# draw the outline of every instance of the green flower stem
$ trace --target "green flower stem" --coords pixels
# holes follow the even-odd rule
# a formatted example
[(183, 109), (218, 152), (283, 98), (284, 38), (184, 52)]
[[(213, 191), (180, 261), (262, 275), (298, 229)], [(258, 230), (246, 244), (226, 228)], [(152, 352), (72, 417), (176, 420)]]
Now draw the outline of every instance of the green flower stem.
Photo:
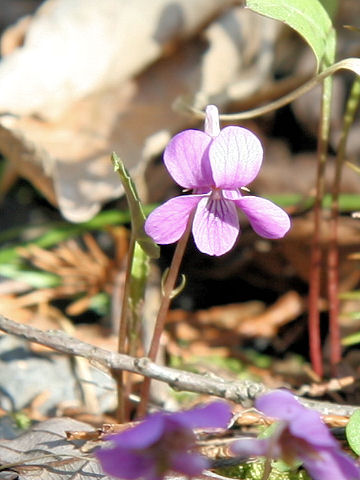
[[(148, 264), (149, 258), (158, 258), (159, 254), (159, 246), (144, 232), (144, 225), (145, 217), (142, 205), (134, 184), (121, 159), (113, 152), (111, 157), (114, 167), (114, 171), (118, 173), (126, 194), (131, 216), (131, 233), (127, 261), (126, 274), (119, 329), (118, 346), (119, 353), (128, 353), (129, 349), (134, 350), (136, 341), (133, 337), (134, 331), (138, 331), (139, 318), (139, 311), (142, 306), (145, 292), (145, 287), (148, 275)], [(130, 381), (128, 388), (125, 388), (124, 382), (123, 373), (114, 373), (117, 384), (118, 398), (117, 416), (119, 423), (128, 420), (128, 406), (126, 400), (128, 391), (131, 386)]]
[[(171, 264), (167, 274), (162, 293), (162, 298), (154, 329), (153, 335), (148, 355), (150, 360), (155, 361), (158, 351), (162, 332), (164, 328), (167, 315), (173, 295), (173, 293), (178, 276), (180, 267), (188, 241), (190, 235), (193, 217), (191, 214), (185, 232), (177, 244)], [(140, 395), (141, 401), (137, 413), (137, 417), (143, 417), (146, 413), (149, 399), (150, 389), (150, 384), (151, 380), (147, 377), (143, 382)]]
[[(118, 353), (127, 354), (126, 350), (128, 327), (129, 300), (132, 268), (135, 246), (135, 239), (133, 235), (131, 235), (129, 245), (127, 257), (127, 262), (124, 286), (120, 319), (119, 323), (118, 344)], [(116, 417), (119, 423), (124, 423), (127, 419), (126, 408), (126, 395), (124, 381), (124, 371), (119, 371), (115, 373), (115, 378), (117, 386), (117, 398), (118, 402), (117, 406)]]
[(346, 144), (350, 128), (354, 121), (355, 114), (358, 108), (360, 99), (360, 80), (357, 76), (354, 81), (345, 112), (343, 128), (341, 134), (336, 160), (334, 178), (332, 188), (332, 197), (330, 227), (330, 239), (327, 262), (328, 270), (328, 288), (329, 310), (331, 362), (332, 374), (336, 375), (336, 365), (341, 359), (341, 342), (339, 324), (338, 320), (339, 316), (339, 266), (338, 233), (339, 201), (342, 170), (345, 159)]

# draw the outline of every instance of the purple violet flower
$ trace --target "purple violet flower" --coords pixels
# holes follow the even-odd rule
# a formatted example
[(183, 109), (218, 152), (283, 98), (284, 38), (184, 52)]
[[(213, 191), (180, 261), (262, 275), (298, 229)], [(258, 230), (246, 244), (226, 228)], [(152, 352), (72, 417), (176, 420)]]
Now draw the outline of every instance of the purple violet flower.
[(263, 152), (259, 139), (249, 130), (236, 126), (228, 126), (220, 131), (218, 109), (212, 105), (206, 107), (205, 131), (193, 130), (186, 130), (173, 137), (164, 151), (164, 162), (168, 171), (177, 183), (185, 189), (194, 191), (191, 195), (181, 196), (170, 199), (151, 213), (145, 223), (145, 232), (160, 244), (175, 243), (183, 235), (190, 217), (194, 213), (192, 230), (196, 246), (201, 252), (211, 255), (223, 255), (233, 247), (240, 230), (237, 206), (246, 214), (252, 227), (259, 236), (271, 239), (284, 237), (290, 227), (290, 219), (286, 212), (267, 199), (241, 194), (240, 190), (254, 180), (261, 167)]
[(284, 460), (287, 464), (292, 465), (298, 460), (302, 461), (305, 468), (314, 480), (351, 480), (360, 479), (360, 469), (353, 459), (342, 451), (340, 445), (331, 434), (329, 430), (322, 421), (318, 413), (303, 406), (288, 391), (276, 391), (260, 397), (256, 402), (256, 408), (268, 416), (282, 420), (272, 437), (261, 439), (247, 439), (235, 441), (230, 448), (234, 454), (246, 457), (263, 456)]
[(215, 402), (205, 406), (182, 412), (178, 412), (169, 414), (160, 412), (149, 416), (143, 421), (134, 427), (123, 432), (107, 437), (115, 445), (111, 448), (101, 448), (95, 453), (100, 462), (105, 473), (126, 480), (134, 480), (140, 477), (144, 480), (161, 480), (168, 471), (175, 471), (190, 477), (198, 475), (209, 466), (208, 460), (203, 456), (192, 451), (195, 446), (195, 437), (192, 428), (226, 428), (232, 414), (230, 408), (225, 402)]

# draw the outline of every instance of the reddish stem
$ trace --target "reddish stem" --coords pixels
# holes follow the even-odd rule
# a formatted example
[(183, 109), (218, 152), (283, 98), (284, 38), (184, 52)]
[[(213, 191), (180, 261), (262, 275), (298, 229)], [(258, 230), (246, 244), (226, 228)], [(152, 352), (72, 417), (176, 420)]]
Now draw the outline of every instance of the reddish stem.
[(336, 158), (336, 163), (332, 190), (331, 223), (330, 238), (328, 256), (328, 289), (329, 311), (330, 343), (330, 360), (332, 375), (336, 377), (337, 371), (337, 365), (341, 359), (341, 341), (339, 321), (339, 252), (338, 243), (339, 201), (342, 171), (346, 150), (346, 144), (350, 128), (354, 121), (355, 114), (359, 106), (360, 94), (360, 81), (357, 77), (353, 84), (344, 115), (344, 122)]
[(319, 240), (320, 234), (320, 219), (316, 219), (316, 217), (320, 216), (321, 210), (317, 207), (314, 212), (314, 224), (315, 228), (311, 253), (310, 263), (309, 286), (309, 308), (308, 319), (309, 341), (310, 359), (314, 372), (321, 378), (323, 374), (322, 355), (321, 343), (319, 306), (320, 288), (321, 258), (322, 254)]
[(313, 239), (311, 247), (309, 282), (309, 316), (308, 320), (309, 330), (309, 340), (310, 358), (314, 372), (321, 378), (323, 374), (321, 343), (319, 302), (320, 296), (321, 265), (322, 255), (321, 247), (322, 225), (322, 202), (324, 194), (324, 184), (325, 168), (327, 155), (330, 114), (331, 80), (328, 78), (324, 80), (322, 87), (321, 108), (321, 120), (319, 126), (317, 157), (317, 166), (316, 193), (314, 207), (314, 228)]
[(337, 376), (337, 366), (341, 359), (341, 342), (339, 320), (339, 257), (337, 237), (338, 221), (338, 213), (335, 211), (331, 221), (331, 236), (328, 254), (328, 290), (329, 312), (330, 347), (330, 358), (331, 372), (332, 376)]

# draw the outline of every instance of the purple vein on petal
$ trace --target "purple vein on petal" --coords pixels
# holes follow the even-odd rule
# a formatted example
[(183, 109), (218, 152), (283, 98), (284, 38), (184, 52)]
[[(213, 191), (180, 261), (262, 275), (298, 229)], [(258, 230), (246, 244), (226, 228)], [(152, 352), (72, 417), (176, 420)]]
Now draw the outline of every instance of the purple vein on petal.
[(259, 172), (262, 162), (263, 152), (261, 144), (258, 138), (251, 132), (245, 128), (233, 126), (230, 126), (223, 129), (220, 133), (213, 141), (209, 150), (209, 157), (215, 183), (216, 187), (232, 189), (247, 185), (252, 182)]
[(287, 213), (282, 209), (270, 201), (259, 197), (251, 196), (245, 196), (235, 202), (244, 212), (247, 216), (254, 231), (260, 236), (271, 239), (281, 238), (289, 231), (291, 224), (290, 219)]
[(145, 223), (145, 232), (156, 242), (160, 244), (167, 244), (176, 242), (183, 234), (185, 230), (191, 213), (203, 197), (194, 195), (187, 195), (173, 198), (169, 200), (164, 204), (155, 209), (148, 217)]
[(213, 139), (208, 135), (202, 131), (194, 130), (187, 130), (174, 136), (167, 146), (164, 152), (164, 162), (170, 174), (177, 183), (185, 188), (192, 189), (198, 187), (208, 187), (214, 184), (208, 156), (208, 148)]
[(198, 249), (204, 253), (217, 256), (222, 255), (229, 251), (234, 245), (240, 229), (238, 216), (236, 207), (232, 201), (224, 200), (214, 200), (205, 197), (199, 203), (194, 217), (193, 226), (193, 233), (195, 242)]

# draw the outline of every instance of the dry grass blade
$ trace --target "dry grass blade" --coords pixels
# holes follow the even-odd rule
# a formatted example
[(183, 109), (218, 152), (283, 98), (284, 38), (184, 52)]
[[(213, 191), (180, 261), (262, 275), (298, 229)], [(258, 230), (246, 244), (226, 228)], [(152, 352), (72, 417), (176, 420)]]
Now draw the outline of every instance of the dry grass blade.
[(89, 309), (93, 296), (103, 292), (112, 295), (115, 283), (118, 287), (117, 280), (123, 269), (128, 247), (128, 235), (126, 229), (121, 226), (110, 230), (114, 245), (114, 259), (108, 256), (101, 248), (93, 236), (87, 232), (82, 238), (82, 244), (78, 241), (72, 239), (60, 244), (52, 250), (47, 250), (34, 245), (24, 248), (19, 248), (18, 253), (32, 265), (44, 271), (58, 275), (60, 279), (58, 286), (30, 291), (21, 296), (15, 297), (19, 306), (26, 306), (44, 303), (61, 298), (71, 298), (81, 296), (68, 306), (67, 313), (71, 315), (78, 315)]

